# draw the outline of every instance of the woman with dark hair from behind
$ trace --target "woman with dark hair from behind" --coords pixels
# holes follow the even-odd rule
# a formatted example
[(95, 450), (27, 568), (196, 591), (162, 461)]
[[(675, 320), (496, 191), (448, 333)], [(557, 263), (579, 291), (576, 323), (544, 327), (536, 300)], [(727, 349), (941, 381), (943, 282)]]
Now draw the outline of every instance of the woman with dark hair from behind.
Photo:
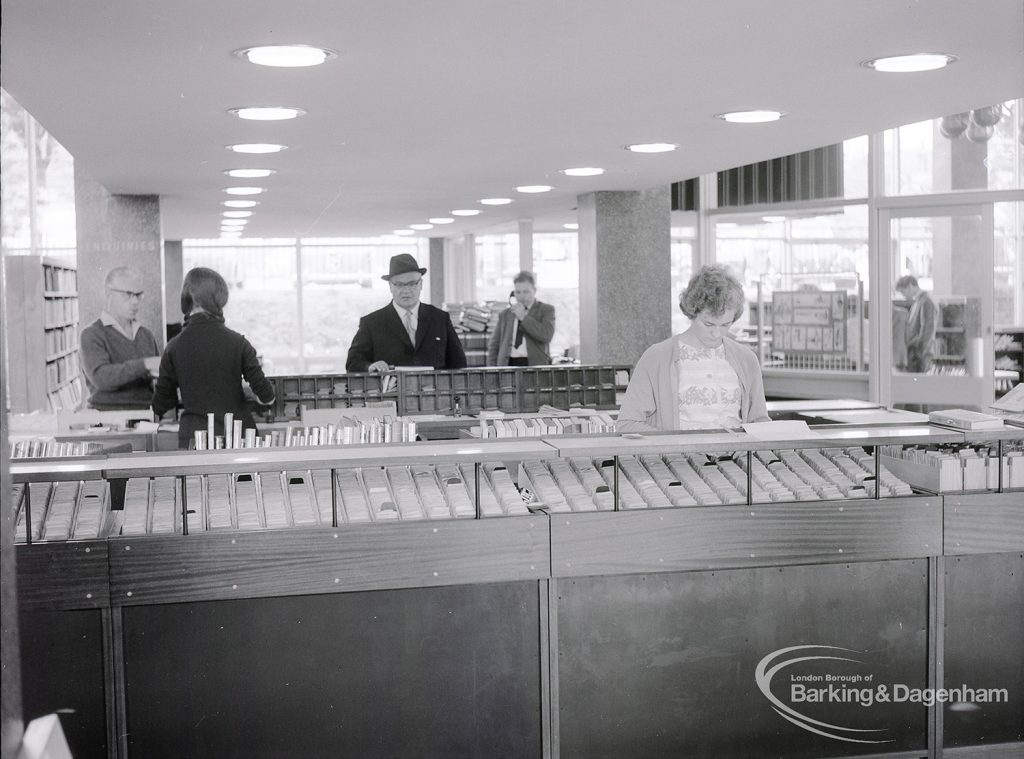
[(724, 265), (707, 265), (698, 270), (680, 296), (680, 309), (692, 322), (687, 330), (647, 349), (639, 359), (630, 380), (618, 415), (617, 428), (619, 432), (636, 432), (739, 427), (742, 423), (768, 421), (762, 376), (757, 358), (751, 350), (730, 337), (729, 328), (743, 313), (745, 299), (741, 284)]
[(226, 327), (222, 311), (228, 300), (228, 287), (222, 276), (209, 268), (197, 267), (186, 273), (181, 291), (181, 309), (185, 318), (182, 332), (168, 343), (161, 360), (152, 406), (158, 417), (175, 408), (179, 389), (184, 409), (179, 421), (179, 448), (188, 448), (196, 430), (207, 430), (207, 413), (215, 414), (215, 434), (227, 436), (233, 431), (223, 429), (224, 415), (229, 413), (242, 422), (243, 429), (255, 429), (256, 425), (247, 405), (241, 382), (243, 377), (261, 402), (267, 404), (274, 400), (274, 388), (264, 375), (254, 348), (244, 336)]

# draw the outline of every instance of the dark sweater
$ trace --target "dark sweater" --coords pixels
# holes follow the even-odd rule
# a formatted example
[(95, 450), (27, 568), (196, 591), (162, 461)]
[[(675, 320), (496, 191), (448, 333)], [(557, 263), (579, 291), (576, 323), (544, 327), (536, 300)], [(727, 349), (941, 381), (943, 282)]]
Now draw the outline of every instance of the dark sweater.
[(244, 336), (226, 327), (223, 318), (197, 312), (188, 318), (181, 333), (169, 342), (161, 360), (159, 376), (151, 403), (154, 411), (159, 417), (176, 406), (179, 388), (184, 409), (179, 421), (179, 447), (188, 448), (196, 430), (207, 430), (207, 413), (215, 413), (215, 434), (224, 435), (224, 414), (231, 413), (243, 423), (243, 429), (256, 428), (244, 396), (241, 381), (243, 376), (262, 403), (270, 403), (274, 398), (274, 387), (266, 378), (258, 361), (256, 351)]
[(145, 409), (149, 407), (152, 394), (152, 379), (142, 359), (160, 355), (156, 340), (150, 331), (140, 326), (134, 340), (130, 340), (115, 327), (105, 325), (98, 319), (82, 331), (80, 339), (80, 350), (82, 366), (89, 395), (88, 406), (103, 410), (132, 409)]

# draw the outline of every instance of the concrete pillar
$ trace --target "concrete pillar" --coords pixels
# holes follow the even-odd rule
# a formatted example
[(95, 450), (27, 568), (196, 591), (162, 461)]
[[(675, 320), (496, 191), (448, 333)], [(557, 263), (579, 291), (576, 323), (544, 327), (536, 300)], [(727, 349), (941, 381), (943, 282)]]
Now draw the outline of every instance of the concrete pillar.
[(671, 336), (670, 187), (664, 187), (645, 191), (599, 192), (580, 196), (578, 200), (579, 240), (581, 361), (585, 363), (611, 363), (634, 364), (646, 347)]
[(163, 274), (164, 278), (164, 310), (167, 326), (174, 325), (180, 326), (183, 322), (180, 306), (180, 297), (184, 274), (183, 267), (183, 248), (181, 240), (169, 240), (164, 242)]
[(519, 246), (519, 266), (520, 270), (535, 271), (534, 266), (533, 219), (519, 219), (518, 224)]
[(446, 239), (444, 245), (444, 271), (445, 293), (449, 302), (463, 302), (476, 300), (476, 246), (475, 235), (468, 234), (457, 238)]
[(164, 289), (159, 199), (158, 195), (115, 195), (110, 193), (76, 162), (75, 167), (75, 195), (80, 325), (84, 328), (98, 318), (106, 303), (104, 283), (107, 272), (116, 266), (132, 266), (141, 271), (146, 294), (139, 312), (139, 321), (153, 333), (161, 347), (165, 341)]
[(432, 236), (429, 240), (429, 261), (427, 265), (430, 282), (429, 302), (439, 308), (445, 301), (445, 286), (446, 282), (445, 275), (444, 238)]

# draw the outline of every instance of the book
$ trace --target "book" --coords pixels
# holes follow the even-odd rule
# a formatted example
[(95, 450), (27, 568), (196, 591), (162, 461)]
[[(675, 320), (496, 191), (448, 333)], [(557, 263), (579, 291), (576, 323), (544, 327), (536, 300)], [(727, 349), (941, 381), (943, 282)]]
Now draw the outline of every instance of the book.
[(929, 413), (929, 422), (964, 430), (975, 430), (998, 429), (1003, 426), (1002, 420), (998, 417), (991, 415), (963, 409), (949, 409)]

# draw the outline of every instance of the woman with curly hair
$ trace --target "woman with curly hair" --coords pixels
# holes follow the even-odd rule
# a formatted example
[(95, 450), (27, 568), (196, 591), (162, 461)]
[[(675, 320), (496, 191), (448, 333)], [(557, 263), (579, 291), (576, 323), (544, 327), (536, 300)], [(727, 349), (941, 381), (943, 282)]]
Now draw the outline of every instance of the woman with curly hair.
[(728, 328), (742, 315), (746, 300), (740, 283), (723, 265), (709, 265), (699, 269), (680, 296), (680, 309), (692, 322), (685, 331), (648, 348), (637, 362), (619, 412), (617, 428), (620, 432), (634, 432), (723, 428), (735, 428), (746, 422), (768, 421), (762, 376), (757, 358), (753, 352), (732, 338)]

